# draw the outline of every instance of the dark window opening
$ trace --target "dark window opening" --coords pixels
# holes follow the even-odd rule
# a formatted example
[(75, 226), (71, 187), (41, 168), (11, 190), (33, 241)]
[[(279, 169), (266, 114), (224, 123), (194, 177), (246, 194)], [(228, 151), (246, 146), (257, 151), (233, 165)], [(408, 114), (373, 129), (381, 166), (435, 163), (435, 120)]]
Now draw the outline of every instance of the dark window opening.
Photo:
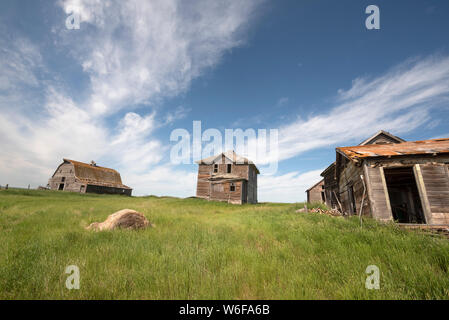
[(61, 180), (61, 182), (65, 182), (65, 177), (62, 177)]
[(230, 188), (230, 192), (235, 192), (235, 187), (234, 183), (231, 183)]
[(232, 169), (232, 164), (227, 164), (227, 173), (231, 173)]
[(64, 189), (64, 185), (62, 182), (59, 186), (58, 190), (63, 190)]
[(425, 223), (425, 218), (420, 199), (420, 197), (412, 167), (402, 167), (398, 168), (384, 169), (385, 178), (392, 212), (394, 220), (400, 223)]
[(218, 164), (214, 164), (214, 167), (213, 172), (216, 173), (218, 172)]
[(323, 190), (321, 193), (321, 199), (324, 204), (325, 201), (325, 193)]
[(353, 213), (357, 213), (356, 204), (355, 199), (353, 186), (349, 186), (348, 191), (349, 200), (350, 206), (350, 212)]

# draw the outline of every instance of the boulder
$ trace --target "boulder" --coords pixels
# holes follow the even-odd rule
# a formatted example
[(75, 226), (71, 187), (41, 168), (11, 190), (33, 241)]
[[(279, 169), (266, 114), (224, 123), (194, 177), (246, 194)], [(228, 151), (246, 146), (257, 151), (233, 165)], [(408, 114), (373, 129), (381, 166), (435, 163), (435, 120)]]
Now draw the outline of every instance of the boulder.
[(103, 222), (95, 222), (89, 225), (86, 229), (91, 230), (99, 231), (108, 230), (113, 230), (118, 228), (127, 229), (133, 229), (133, 230), (146, 228), (147, 227), (152, 226), (151, 224), (142, 213), (129, 209), (123, 209), (108, 216), (108, 218)]

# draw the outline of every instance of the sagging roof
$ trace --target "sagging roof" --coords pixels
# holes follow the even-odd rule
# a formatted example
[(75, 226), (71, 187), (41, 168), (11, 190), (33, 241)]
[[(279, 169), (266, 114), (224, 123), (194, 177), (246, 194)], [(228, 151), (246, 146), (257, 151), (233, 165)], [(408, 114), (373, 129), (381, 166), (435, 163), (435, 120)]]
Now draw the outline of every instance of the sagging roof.
[(336, 148), (337, 152), (350, 160), (357, 161), (360, 159), (378, 157), (408, 156), (409, 155), (435, 155), (449, 153), (449, 138), (444, 138), (442, 139), (438, 139), (406, 142), (394, 144), (376, 145), (368, 145)]
[(75, 172), (75, 177), (82, 182), (91, 185), (120, 188), (127, 189), (131, 189), (131, 188), (123, 184), (119, 172), (113, 169), (99, 166), (95, 164), (89, 164), (73, 160), (67, 159), (62, 159), (66, 162), (70, 163), (74, 166)]
[(222, 155), (229, 159), (233, 164), (246, 164), (253, 165), (255, 168), (257, 173), (260, 174), (260, 173), (257, 167), (253, 162), (246, 158), (236, 154), (233, 150), (230, 150), (207, 158), (196, 161), (197, 164), (207, 164), (207, 165), (215, 163)]

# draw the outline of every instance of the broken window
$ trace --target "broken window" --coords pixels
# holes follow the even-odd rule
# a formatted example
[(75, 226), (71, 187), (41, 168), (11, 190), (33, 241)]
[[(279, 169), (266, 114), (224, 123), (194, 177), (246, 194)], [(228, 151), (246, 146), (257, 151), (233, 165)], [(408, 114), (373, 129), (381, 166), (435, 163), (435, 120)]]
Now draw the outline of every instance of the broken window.
[(218, 172), (218, 164), (214, 164), (214, 167), (213, 172), (216, 173)]
[(61, 182), (65, 182), (65, 177), (62, 177), (61, 180)]
[(230, 185), (230, 192), (235, 192), (235, 185), (236, 184), (232, 183)]
[(231, 173), (232, 169), (232, 164), (227, 164), (227, 173)]

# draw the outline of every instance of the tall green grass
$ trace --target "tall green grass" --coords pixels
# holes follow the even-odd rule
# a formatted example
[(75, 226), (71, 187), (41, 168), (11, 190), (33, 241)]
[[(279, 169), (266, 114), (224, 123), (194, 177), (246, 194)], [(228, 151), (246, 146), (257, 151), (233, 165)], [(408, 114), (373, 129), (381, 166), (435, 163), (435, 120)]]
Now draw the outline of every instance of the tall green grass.
[[(264, 204), (239, 206), (194, 199), (84, 195), (53, 191), (1, 190), (0, 195), (0, 298), (5, 299), (338, 299), (449, 299), (449, 243), (447, 239), (399, 229), (393, 225), (383, 225), (367, 219), (361, 229), (357, 218), (336, 218), (310, 213), (294, 213), (304, 204)], [(102, 221), (110, 214), (125, 207), (143, 212), (156, 227), (138, 231), (119, 230), (104, 232), (87, 231), (83, 228), (94, 221)], [(67, 265), (77, 265), (80, 269), (81, 281), (79, 290), (69, 290), (64, 286), (67, 276), (64, 272)], [(380, 290), (365, 289), (366, 267), (375, 264), (381, 269)]]

